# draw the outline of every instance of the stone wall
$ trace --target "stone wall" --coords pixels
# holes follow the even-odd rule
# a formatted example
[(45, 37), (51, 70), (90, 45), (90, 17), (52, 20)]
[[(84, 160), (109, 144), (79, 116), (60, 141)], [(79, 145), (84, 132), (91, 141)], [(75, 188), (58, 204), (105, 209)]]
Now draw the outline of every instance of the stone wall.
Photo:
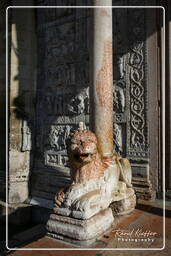
[(0, 151), (0, 193), (1, 200), (5, 198), (5, 183), (6, 177), (5, 173), (6, 165), (6, 140), (5, 136), (6, 132), (6, 82), (5, 78), (6, 74), (6, 64), (5, 66), (6, 60), (5, 47), (6, 43), (5, 28), (5, 9), (8, 3), (8, 1), (1, 1), (0, 8), (0, 57), (0, 106), (1, 104), (0, 111), (0, 132), (1, 136)]
[[(35, 96), (36, 74), (36, 45), (35, 24), (34, 9), (20, 9), (9, 9), (9, 15), (11, 15), (11, 28), (10, 55), (9, 74), (10, 72), (9, 91), (9, 202), (12, 203), (23, 202), (29, 197), (29, 181), (32, 159), (31, 149), (33, 140), (33, 133), (32, 133), (34, 122)], [(13, 1), (13, 5), (17, 5), (17, 2)], [(31, 0), (29, 4), (32, 4)]]
[[(35, 133), (36, 131), (36, 154), (33, 171), (32, 188), (32, 196), (49, 199), (53, 198), (55, 191), (69, 181), (66, 148), (65, 142), (70, 130), (77, 128), (80, 121), (85, 122), (86, 127), (89, 128), (89, 114), (92, 109), (89, 109), (90, 57), (91, 38), (90, 13), (90, 9), (40, 9), (37, 11), (38, 37), (38, 76), (36, 122)], [(113, 9), (113, 35), (114, 85), (115, 89), (114, 96), (114, 106), (113, 113), (115, 121), (114, 124), (114, 143), (116, 152), (129, 159), (132, 165), (134, 184), (139, 195), (146, 199), (151, 199), (153, 196), (152, 185), (149, 177), (157, 176), (158, 171), (157, 166), (157, 144), (150, 149), (151, 142), (157, 134), (157, 130), (153, 127), (150, 135), (150, 124), (149, 119), (151, 114), (157, 119), (157, 112), (149, 110), (152, 108), (157, 109), (157, 101), (156, 88), (151, 86), (155, 84), (154, 79), (149, 80), (151, 75), (148, 71), (153, 64), (149, 59), (151, 48), (149, 48), (147, 41), (148, 36), (147, 25), (148, 18), (147, 12), (143, 9)], [(157, 189), (157, 178), (152, 180), (154, 189)], [(155, 149), (155, 157), (151, 158), (150, 152)], [(150, 100), (149, 96), (153, 98), (153, 106), (149, 105)], [(39, 5), (47, 5), (46, 1), (41, 1)], [(74, 0), (66, 3), (74, 6)], [(156, 58), (156, 48), (152, 51)], [(86, 3), (80, 0), (79, 5)], [(54, 5), (59, 3), (53, 1)]]
[[(66, 146), (66, 140), (71, 129), (77, 129), (80, 121), (84, 122), (86, 127), (89, 128), (89, 88), (90, 82), (89, 75), (89, 62), (91, 41), (90, 36), (91, 27), (90, 20), (90, 9), (84, 9), (30, 9), (12, 10), (10, 53), (10, 65), (9, 69), (10, 77), (10, 118), (9, 123), (10, 129), (9, 144), (10, 148), (9, 155), (9, 194), (10, 202), (17, 202), (24, 201), (30, 195), (34, 198), (53, 199), (54, 193), (70, 181)], [(150, 177), (156, 177), (152, 179), (153, 187), (157, 189), (157, 165), (151, 161), (157, 162), (157, 158), (150, 159), (150, 145), (152, 138), (149, 131), (149, 94), (152, 98), (153, 92), (149, 86), (149, 75), (147, 69), (150, 64), (148, 55), (149, 51), (147, 40), (147, 18), (146, 13), (143, 9), (123, 10), (113, 10), (113, 33), (114, 85), (115, 89), (114, 96), (114, 142), (116, 152), (130, 159), (133, 171), (134, 185), (138, 188), (139, 194), (146, 198), (150, 198), (151, 188)], [(50, 5), (85, 5), (85, 1), (59, 1), (53, 0)], [(49, 1), (37, 1), (37, 5), (48, 5)], [(19, 5), (21, 1), (13, 1), (13, 5)], [(31, 1), (27, 1), (27, 5), (35, 5)], [(36, 57), (38, 67), (36, 72)], [(86, 2), (87, 5), (92, 3)], [(153, 164), (154, 168), (150, 169)], [(130, 1), (122, 1), (125, 3)]]
[[(68, 159), (66, 149), (66, 141), (72, 129), (77, 129), (80, 121), (84, 122), (87, 128), (89, 127), (89, 69), (88, 62), (89, 58), (88, 47), (89, 41), (87, 36), (88, 32), (88, 21), (89, 11), (86, 9), (75, 9), (59, 8), (50, 9), (37, 9), (37, 16), (38, 54), (37, 96), (36, 117), (36, 127), (35, 125), (36, 138), (35, 149), (36, 153), (32, 177), (32, 197), (42, 197), (48, 199), (52, 199), (57, 190), (66, 185), (69, 181), (69, 176)], [(74, 1), (62, 1), (62, 3), (54, 1), (57, 5), (74, 4)], [(48, 3), (44, 2), (45, 6)]]

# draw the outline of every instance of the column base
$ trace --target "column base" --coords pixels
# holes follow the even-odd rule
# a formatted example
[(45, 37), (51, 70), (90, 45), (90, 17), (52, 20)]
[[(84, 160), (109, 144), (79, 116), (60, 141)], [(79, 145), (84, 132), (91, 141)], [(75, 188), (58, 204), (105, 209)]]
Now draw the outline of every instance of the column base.
[(153, 190), (152, 185), (150, 181), (147, 181), (143, 179), (134, 178), (132, 182), (134, 189), (136, 193), (137, 199), (140, 199), (150, 201), (155, 201), (156, 197), (156, 192), (157, 191)]
[(70, 237), (69, 237), (59, 234), (48, 232), (46, 234), (47, 236), (61, 241), (65, 243), (67, 243), (74, 246), (81, 247), (88, 247), (93, 245), (94, 246), (97, 242), (97, 237), (93, 239), (85, 240), (77, 240)]

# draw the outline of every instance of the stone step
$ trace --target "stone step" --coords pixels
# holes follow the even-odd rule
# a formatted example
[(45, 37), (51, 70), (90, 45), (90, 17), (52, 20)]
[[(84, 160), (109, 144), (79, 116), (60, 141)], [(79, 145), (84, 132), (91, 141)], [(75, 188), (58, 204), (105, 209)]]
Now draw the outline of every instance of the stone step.
[[(10, 224), (19, 225), (24, 225), (30, 222), (31, 218), (31, 206), (30, 204), (20, 203), (14, 203), (12, 204), (8, 204), (8, 221)], [(2, 221), (6, 221), (6, 202), (2, 201), (0, 201), (0, 218)]]

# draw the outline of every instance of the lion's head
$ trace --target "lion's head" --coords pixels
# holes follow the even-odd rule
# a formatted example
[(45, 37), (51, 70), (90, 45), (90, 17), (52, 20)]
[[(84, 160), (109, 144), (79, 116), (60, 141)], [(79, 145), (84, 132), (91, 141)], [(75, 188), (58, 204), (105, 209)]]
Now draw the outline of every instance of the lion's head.
[(97, 153), (97, 140), (95, 134), (88, 130), (75, 130), (77, 131), (73, 131), (70, 135), (70, 138), (68, 142), (68, 146), (67, 151), (68, 149), (68, 154), (70, 161), (74, 164), (78, 166), (86, 164), (92, 161), (92, 160)]

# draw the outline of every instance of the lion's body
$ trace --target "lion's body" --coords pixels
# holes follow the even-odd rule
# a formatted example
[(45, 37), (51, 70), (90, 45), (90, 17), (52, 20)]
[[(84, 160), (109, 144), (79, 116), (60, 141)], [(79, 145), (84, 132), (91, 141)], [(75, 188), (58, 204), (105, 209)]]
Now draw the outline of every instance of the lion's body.
[[(111, 158), (102, 158), (98, 151), (97, 146), (97, 140), (95, 134), (88, 130), (78, 130), (71, 133), (68, 142), (67, 150), (70, 163), (71, 185), (59, 192), (55, 198), (55, 206), (54, 211), (58, 211), (59, 206), (65, 207), (86, 212), (90, 211), (92, 215), (93, 214), (103, 208), (107, 207), (113, 199), (112, 197), (113, 193), (120, 195), (118, 191), (120, 185), (124, 184), (125, 188), (131, 186), (131, 170), (130, 165), (128, 160), (124, 160), (122, 157), (115, 155)], [(92, 203), (96, 205), (96, 209), (90, 210)], [(99, 191), (97, 195), (94, 195), (94, 191)], [(124, 181), (120, 183), (119, 181)]]

